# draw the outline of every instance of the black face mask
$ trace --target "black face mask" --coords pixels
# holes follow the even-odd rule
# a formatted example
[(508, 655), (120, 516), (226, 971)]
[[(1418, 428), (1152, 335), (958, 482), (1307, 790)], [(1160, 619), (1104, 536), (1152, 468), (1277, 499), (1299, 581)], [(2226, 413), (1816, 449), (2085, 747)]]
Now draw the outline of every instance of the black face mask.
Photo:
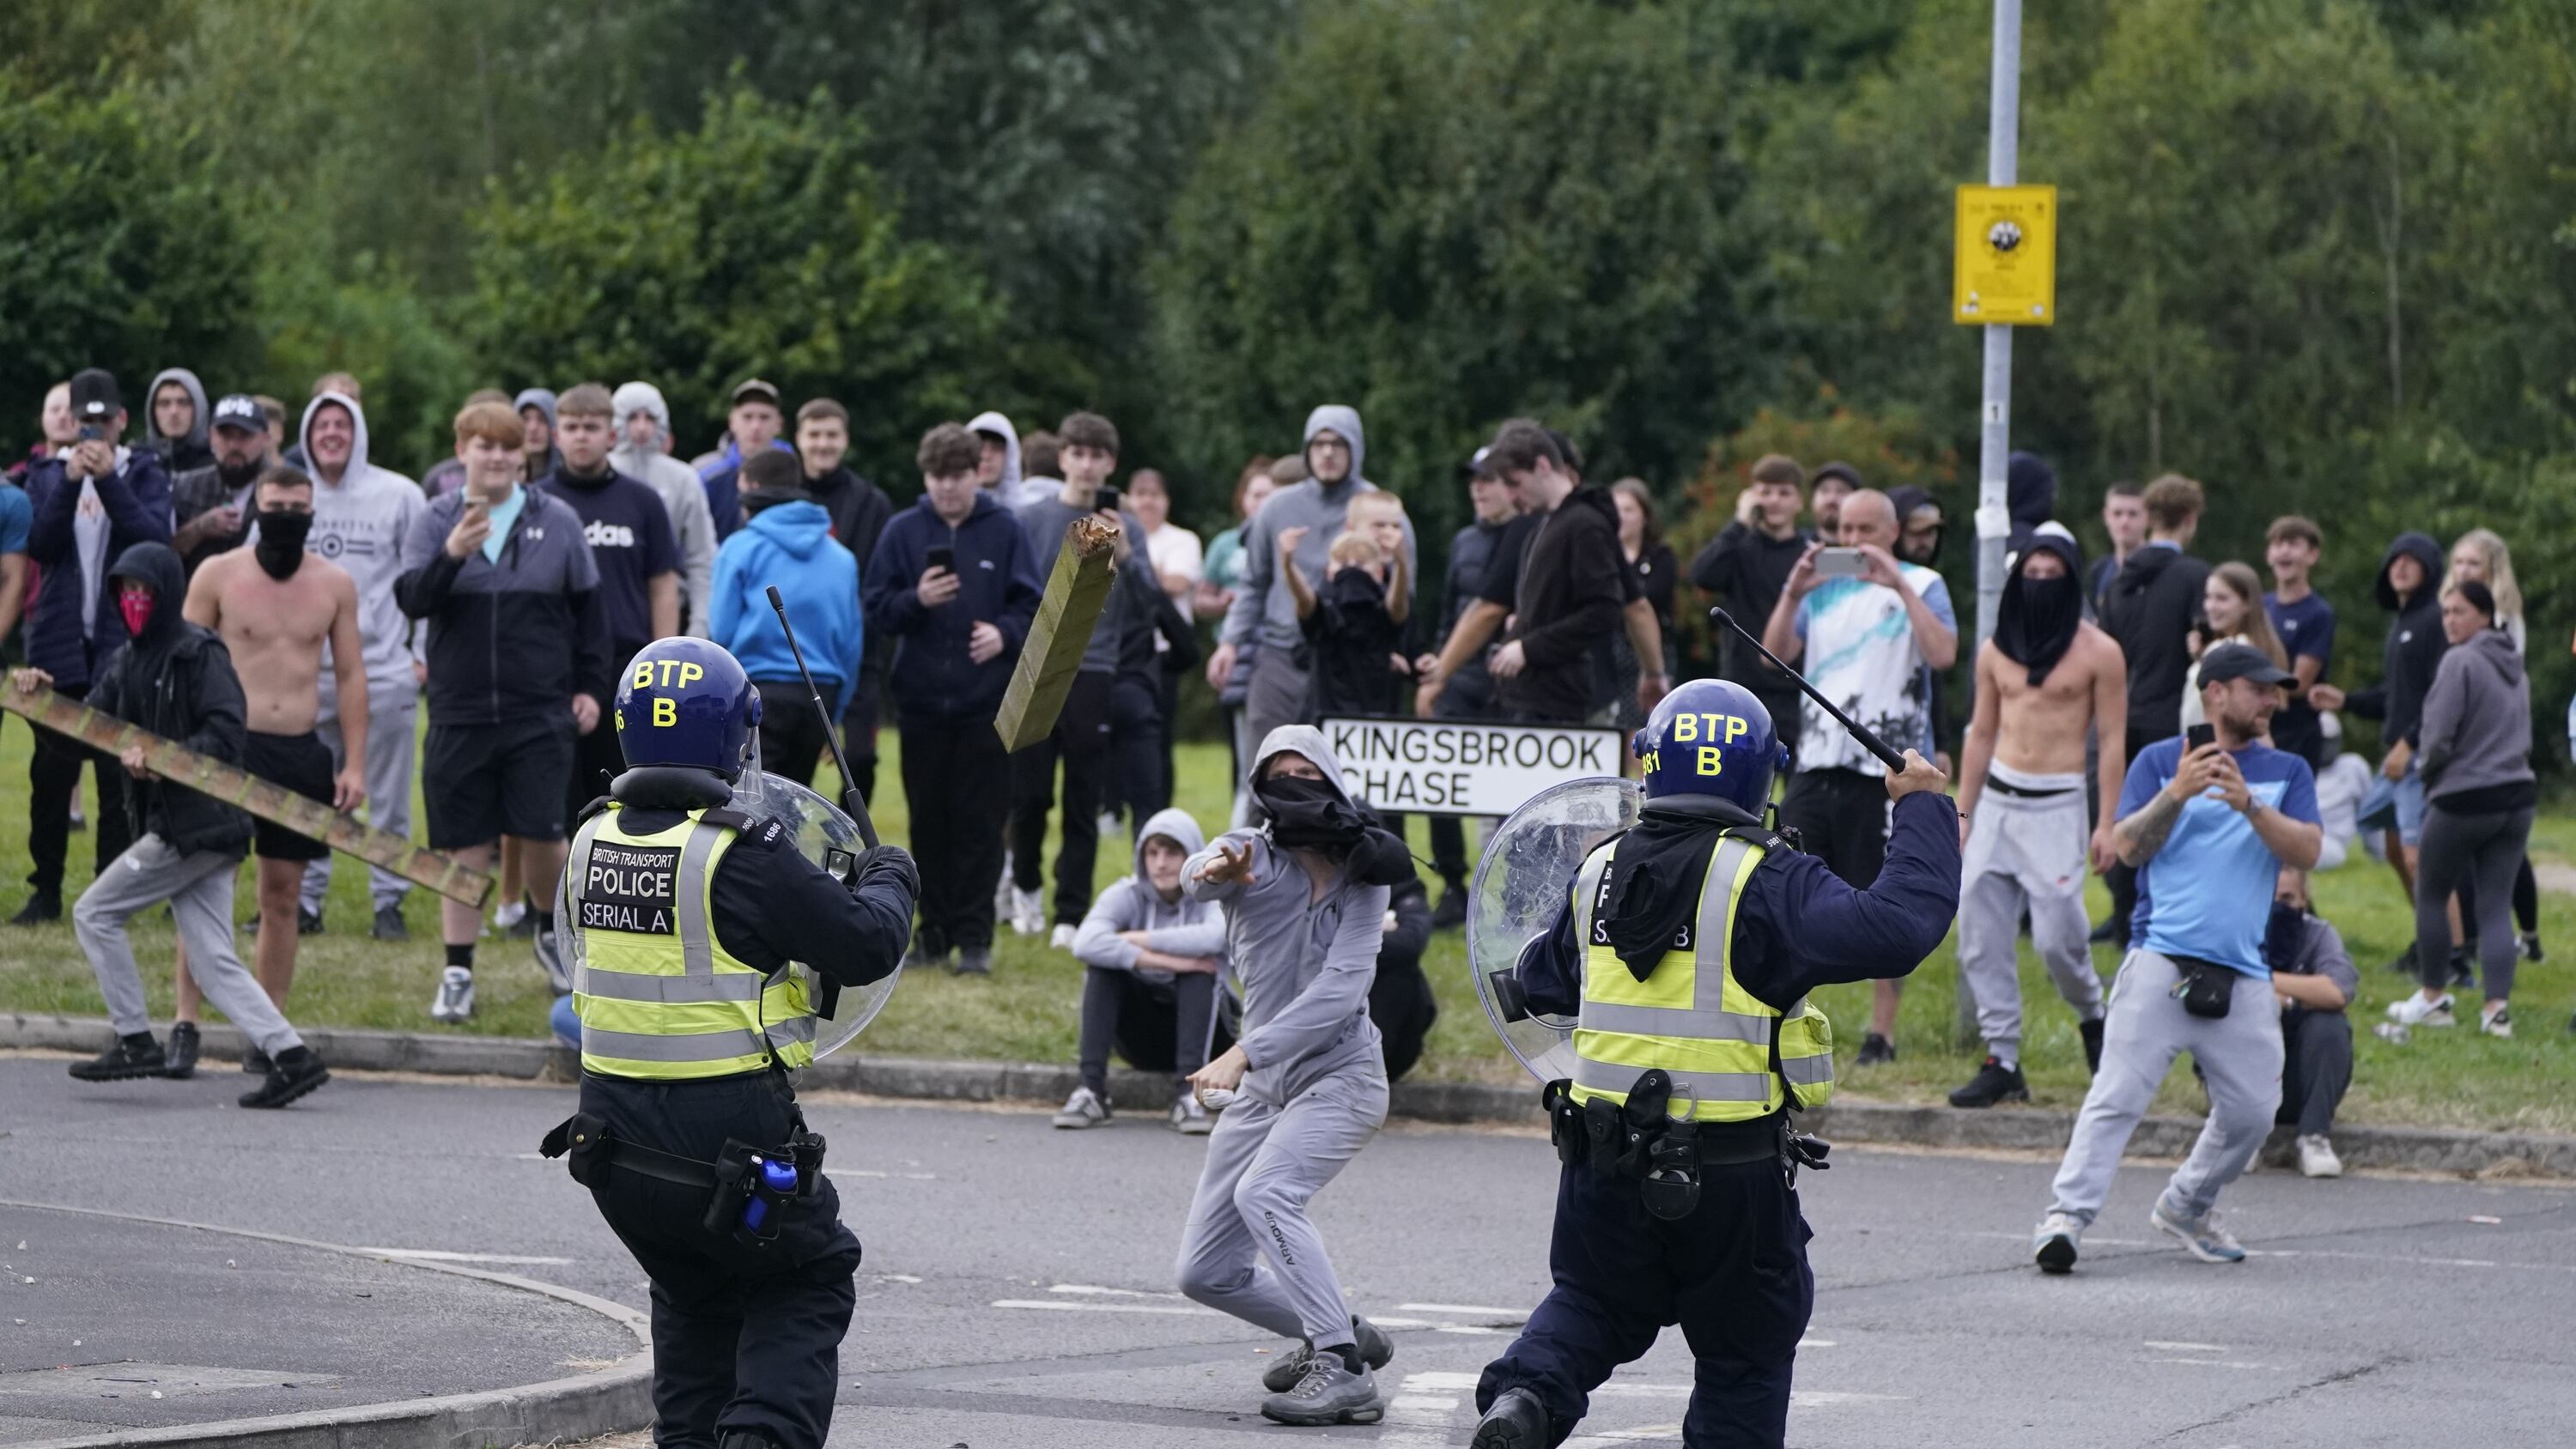
[(1315, 849), (1339, 859), (1358, 843), (1367, 826), (1359, 811), (1326, 781), (1284, 776), (1265, 779), (1255, 786), (1255, 795), (1271, 819), (1272, 839), (1281, 847)]
[(292, 577), (304, 559), (304, 542), (314, 521), (310, 511), (262, 508), (256, 515), (260, 536), (255, 548), (255, 559), (269, 576), (280, 581)]
[(2000, 653), (2026, 667), (2028, 683), (2038, 686), (2072, 645), (2081, 627), (2083, 602), (2079, 583), (2072, 573), (2050, 578), (2032, 578), (2017, 570), (2004, 586), (1995, 638)]
[(2266, 964), (2275, 971), (2295, 973), (2298, 956), (2304, 942), (2307, 913), (2299, 907), (2276, 899), (2271, 909), (2264, 940), (2263, 953)]

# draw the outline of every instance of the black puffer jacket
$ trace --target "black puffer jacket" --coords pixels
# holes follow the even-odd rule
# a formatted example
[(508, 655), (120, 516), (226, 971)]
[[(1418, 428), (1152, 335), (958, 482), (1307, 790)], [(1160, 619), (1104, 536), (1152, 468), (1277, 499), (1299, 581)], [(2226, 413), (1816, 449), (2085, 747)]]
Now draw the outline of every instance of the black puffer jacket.
[[(246, 702), (226, 647), (218, 635), (184, 620), (185, 572), (177, 554), (163, 543), (133, 544), (115, 559), (107, 579), (112, 598), (124, 579), (146, 582), (156, 599), (145, 630), (107, 658), (86, 700), (92, 707), (221, 762), (239, 764), (246, 744)], [(150, 832), (182, 855), (206, 850), (239, 857), (251, 842), (252, 824), (245, 812), (186, 787), (155, 778), (132, 783), (125, 795), (137, 835)]]

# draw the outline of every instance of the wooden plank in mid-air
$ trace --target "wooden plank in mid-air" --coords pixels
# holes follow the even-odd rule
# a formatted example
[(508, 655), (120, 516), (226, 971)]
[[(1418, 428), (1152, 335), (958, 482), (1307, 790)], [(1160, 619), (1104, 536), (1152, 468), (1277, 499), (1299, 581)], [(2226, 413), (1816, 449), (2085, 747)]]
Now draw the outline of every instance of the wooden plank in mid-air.
[(1015, 752), (1046, 738), (1053, 729), (1104, 608), (1116, 573), (1114, 554), (1119, 528), (1098, 517), (1083, 517), (1071, 522), (996, 717), (996, 729), (1007, 750)]
[(417, 846), (403, 837), (369, 826), (325, 803), (305, 797), (51, 690), (27, 691), (0, 686), (0, 708), (114, 757), (139, 744), (145, 765), (157, 775), (382, 868), (448, 898), (480, 908), (492, 891), (492, 877), (466, 867), (445, 853)]

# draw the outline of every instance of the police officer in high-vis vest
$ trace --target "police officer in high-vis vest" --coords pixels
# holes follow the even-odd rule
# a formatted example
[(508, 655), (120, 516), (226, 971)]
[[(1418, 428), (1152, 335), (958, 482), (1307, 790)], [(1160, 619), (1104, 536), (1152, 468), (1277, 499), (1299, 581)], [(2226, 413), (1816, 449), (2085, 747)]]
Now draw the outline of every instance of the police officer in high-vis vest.
[(849, 988), (880, 980), (896, 968), (908, 936), (919, 883), (910, 857), (893, 846), (867, 851), (846, 884), (805, 859), (784, 825), (732, 808), (733, 788), (751, 759), (761, 699), (735, 658), (705, 639), (665, 638), (629, 662), (616, 694), (615, 721), (628, 769), (584, 815), (566, 863), (566, 898), (584, 938), (574, 1002), (582, 1027), (581, 1111), (546, 1141), (547, 1156), (569, 1153), (573, 1172), (651, 1281), (657, 1445), (713, 1449), (819, 1449), (827, 1436), (836, 1388), (837, 1352), (852, 1317), (860, 1242), (839, 1220), (835, 1188), (822, 1174), (822, 1139), (807, 1132), (786, 1073), (813, 1060), (816, 1005), (789, 963), (803, 962)]
[(1586, 1414), (1589, 1394), (1678, 1323), (1696, 1359), (1696, 1382), (1682, 1434), (1691, 1449), (1783, 1444), (1795, 1351), (1814, 1298), (1793, 1174), (1799, 1164), (1822, 1166), (1823, 1146), (1790, 1127), (1790, 1110), (1822, 1104), (1834, 1083), (1830, 1024), (1808, 996), (1818, 985), (1906, 975), (1946, 937), (1960, 893), (1959, 825), (1939, 772), (1912, 751), (1886, 784), (1894, 802), (1886, 866), (1868, 891), (1855, 889), (1761, 822), (1782, 751), (1766, 706), (1736, 683), (1696, 680), (1666, 696), (1634, 739), (1647, 797), (1639, 824), (1591, 851), (1554, 926), (1523, 951), (1516, 977), (1532, 1011), (1574, 1017), (1575, 1076), (1546, 1093), (1562, 1169), (1550, 1257), (1554, 1287), (1510, 1349), (1484, 1371), (1475, 1449), (1542, 1449), (1562, 1442)]

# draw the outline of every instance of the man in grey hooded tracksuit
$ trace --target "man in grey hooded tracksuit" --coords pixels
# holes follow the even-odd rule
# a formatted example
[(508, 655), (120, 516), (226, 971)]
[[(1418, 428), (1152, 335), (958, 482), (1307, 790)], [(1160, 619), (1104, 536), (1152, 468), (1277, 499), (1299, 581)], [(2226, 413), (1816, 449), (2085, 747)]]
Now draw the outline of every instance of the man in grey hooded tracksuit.
[(1206, 1135), (1214, 1123), (1187, 1081), (1209, 1059), (1217, 1014), (1218, 974), (1225, 948), (1226, 918), (1216, 905), (1188, 897), (1182, 885), (1185, 862), (1204, 848), (1204, 835), (1184, 810), (1169, 807), (1145, 819), (1136, 839), (1133, 874), (1112, 884), (1093, 902), (1074, 939), (1072, 951), (1087, 967), (1081, 1007), (1078, 1065), (1081, 1082), (1054, 1121), (1058, 1128), (1083, 1129), (1109, 1121), (1108, 1064), (1112, 1048), (1140, 1067), (1171, 1070), (1177, 1085), (1168, 1116), (1171, 1126), (1187, 1135)]
[[(166, 471), (174, 475), (212, 465), (215, 460), (210, 441), (211, 417), (206, 390), (196, 374), (187, 368), (168, 368), (156, 375), (147, 391), (144, 427), (146, 441), (141, 445), (163, 456)], [(175, 416), (183, 399), (187, 410), (185, 425), (174, 430), (166, 426), (165, 414)], [(175, 395), (166, 391), (172, 388), (180, 390)]]
[(1385, 1335), (1353, 1317), (1306, 1208), (1378, 1131), (1389, 1097), (1380, 1036), (1367, 1011), (1390, 895), (1376, 849), (1402, 846), (1388, 835), (1354, 828), (1362, 818), (1321, 731), (1289, 724), (1267, 734), (1248, 774), (1271, 823), (1222, 835), (1182, 868), (1186, 897), (1225, 907), (1227, 952), (1244, 993), (1243, 1037), (1191, 1078), (1202, 1093), (1239, 1091), (1216, 1126), (1185, 1231), (1177, 1268), (1181, 1290), (1191, 1299), (1305, 1344), (1265, 1374), (1264, 1416), (1283, 1423), (1375, 1422), (1384, 1412), (1371, 1371), (1393, 1355)]
[(683, 636), (708, 638), (716, 541), (704, 488), (695, 471), (666, 451), (667, 440), (672, 436), (668, 404), (658, 389), (648, 382), (632, 381), (618, 386), (613, 395), (614, 442), (608, 461), (616, 472), (646, 482), (667, 507), (681, 558)]
[[(1244, 528), (1245, 579), (1226, 615), (1207, 672), (1211, 682), (1230, 679), (1240, 648), (1259, 645), (1245, 706), (1248, 736), (1261, 740), (1280, 725), (1308, 721), (1309, 671), (1296, 663), (1304, 644), (1294, 597), (1279, 566), (1277, 539), (1286, 529), (1304, 528), (1295, 559), (1308, 578), (1328, 577), (1331, 542), (1342, 533), (1349, 500), (1358, 492), (1377, 490), (1363, 475), (1366, 446), (1359, 413), (1341, 404), (1315, 407), (1305, 423), (1304, 444), (1309, 480), (1276, 492)], [(1419, 578), (1413, 526), (1409, 518), (1404, 523), (1403, 561), (1406, 579)]]
[[(309, 401), (298, 430), (313, 481), (313, 522), (304, 547), (349, 572), (358, 592), (361, 634), (370, 707), (364, 775), (370, 824), (398, 835), (408, 836), (415, 760), (415, 722), (420, 690), (413, 626), (395, 599), (395, 580), (422, 560), (405, 556), (405, 541), (427, 504), (415, 481), (370, 462), (367, 419), (357, 399), (328, 390)], [(411, 884), (400, 875), (371, 866), (372, 934), (376, 939), (407, 939), (401, 908)], [(318, 682), (321, 712), (314, 726), (332, 753), (334, 774), (344, 768), (334, 672), (343, 663), (327, 657)], [(300, 902), (304, 929), (318, 929), (335, 859), (328, 855), (306, 866)], [(247, 542), (258, 542), (255, 523)]]

